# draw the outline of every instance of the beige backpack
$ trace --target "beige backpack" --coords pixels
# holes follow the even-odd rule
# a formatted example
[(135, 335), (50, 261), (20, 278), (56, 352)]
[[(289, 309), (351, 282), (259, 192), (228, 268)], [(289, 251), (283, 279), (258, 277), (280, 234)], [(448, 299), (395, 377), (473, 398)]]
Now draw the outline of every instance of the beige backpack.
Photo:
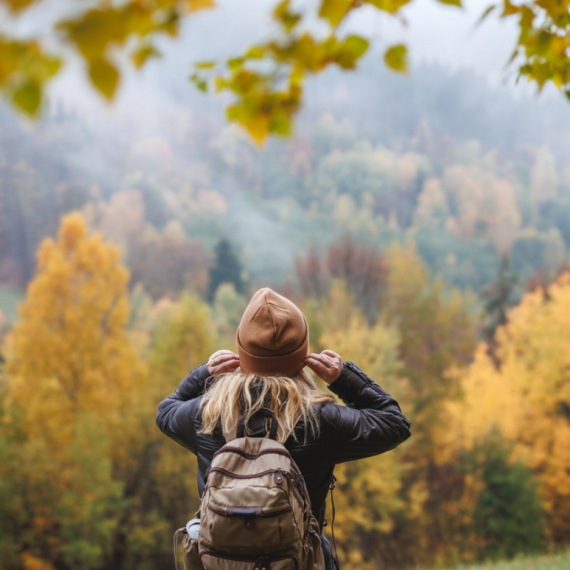
[(177, 559), (177, 536), (184, 534), (183, 545), (185, 570), (325, 570), (318, 523), (311, 512), (310, 499), (301, 472), (285, 447), (276, 441), (277, 421), (271, 411), (264, 409), (263, 413), (270, 415), (272, 420), (269, 438), (244, 437), (243, 421), (238, 427), (237, 439), (229, 442), (215, 454), (207, 476), (199, 513), (200, 527), (198, 538), (191, 538), (185, 529), (180, 529), (175, 536), (175, 555)]

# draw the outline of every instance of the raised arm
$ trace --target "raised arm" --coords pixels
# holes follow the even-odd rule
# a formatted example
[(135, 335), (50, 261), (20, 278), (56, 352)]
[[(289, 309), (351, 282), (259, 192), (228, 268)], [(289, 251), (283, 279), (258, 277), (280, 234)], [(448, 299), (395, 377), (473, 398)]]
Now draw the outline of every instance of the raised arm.
[(200, 397), (204, 391), (207, 379), (213, 376), (233, 370), (238, 366), (239, 362), (238, 356), (228, 350), (219, 350), (210, 356), (208, 362), (193, 369), (181, 383), (178, 389), (174, 393), (159, 404), (156, 422), (161, 431), (184, 447), (196, 454), (194, 420), (200, 406)]
[(193, 369), (180, 384), (179, 388), (169, 397), (162, 401), (158, 406), (156, 422), (162, 432), (184, 447), (195, 453), (195, 440), (194, 419), (199, 407), (199, 397), (203, 393), (206, 381), (210, 376), (207, 365), (203, 364)]
[(331, 435), (327, 438), (329, 442), (329, 455), (331, 463), (335, 464), (377, 455), (393, 449), (410, 437), (410, 422), (404, 415), (396, 401), (352, 362), (345, 362), (338, 378), (328, 388), (344, 401), (345, 406), (330, 405), (323, 408), (323, 426)]

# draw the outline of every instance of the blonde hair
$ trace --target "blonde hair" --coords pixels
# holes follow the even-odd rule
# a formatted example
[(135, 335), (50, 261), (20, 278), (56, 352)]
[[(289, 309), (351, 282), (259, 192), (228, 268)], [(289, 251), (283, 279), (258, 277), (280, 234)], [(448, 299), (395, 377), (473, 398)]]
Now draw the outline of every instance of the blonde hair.
[(320, 428), (315, 404), (335, 401), (333, 396), (319, 391), (312, 377), (304, 369), (293, 377), (281, 376), (260, 376), (242, 371), (238, 368), (235, 372), (219, 375), (205, 393), (201, 403), (202, 417), (202, 426), (199, 433), (212, 434), (220, 423), (226, 441), (235, 438), (239, 419), (245, 415), (245, 432), (248, 433), (248, 421), (262, 408), (269, 408), (275, 415), (279, 424), (277, 440), (283, 444), (293, 433), (295, 440), (294, 428), (302, 418), (305, 425), (305, 442), (309, 433), (314, 437), (318, 436)]

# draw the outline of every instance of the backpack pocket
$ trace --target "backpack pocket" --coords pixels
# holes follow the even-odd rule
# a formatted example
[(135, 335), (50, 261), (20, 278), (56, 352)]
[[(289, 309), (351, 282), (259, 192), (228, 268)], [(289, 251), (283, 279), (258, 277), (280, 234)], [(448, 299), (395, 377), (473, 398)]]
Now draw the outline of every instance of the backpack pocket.
[(208, 545), (224, 551), (242, 554), (273, 553), (282, 552), (290, 547), (298, 537), (297, 524), (293, 513), (290, 508), (280, 511), (258, 514), (254, 514), (253, 509), (228, 507), (225, 511), (217, 508), (217, 505), (208, 505), (204, 512), (201, 530), (201, 539)]
[(183, 537), (182, 543), (184, 562), (184, 566), (185, 570), (205, 570), (201, 562), (198, 549), (198, 540), (190, 538), (188, 534)]
[(182, 543), (184, 570), (205, 570), (200, 559), (198, 545), (198, 539), (191, 539), (184, 527), (175, 532), (174, 539), (174, 549), (175, 569), (179, 570), (179, 566), (178, 562), (179, 556), (179, 536), (183, 534)]
[(243, 557), (235, 555), (229, 555), (212, 551), (204, 551), (200, 553), (201, 564), (204, 570), (298, 570), (298, 560), (296, 556), (291, 555), (255, 557)]

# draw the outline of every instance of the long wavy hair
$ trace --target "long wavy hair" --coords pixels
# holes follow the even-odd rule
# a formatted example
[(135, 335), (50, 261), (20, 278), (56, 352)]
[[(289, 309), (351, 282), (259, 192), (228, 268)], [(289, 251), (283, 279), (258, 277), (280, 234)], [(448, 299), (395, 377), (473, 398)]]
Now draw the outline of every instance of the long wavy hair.
[(219, 424), (227, 442), (235, 438), (239, 419), (245, 415), (245, 426), (247, 435), (249, 420), (263, 407), (268, 408), (274, 412), (279, 424), (277, 440), (283, 444), (291, 435), (296, 439), (294, 428), (300, 420), (304, 420), (305, 430), (305, 442), (309, 434), (314, 437), (318, 436), (320, 429), (316, 404), (335, 401), (333, 396), (319, 391), (313, 379), (304, 369), (293, 377), (281, 376), (260, 376), (238, 370), (217, 376), (207, 389), (201, 402), (202, 420), (201, 433), (212, 434)]

